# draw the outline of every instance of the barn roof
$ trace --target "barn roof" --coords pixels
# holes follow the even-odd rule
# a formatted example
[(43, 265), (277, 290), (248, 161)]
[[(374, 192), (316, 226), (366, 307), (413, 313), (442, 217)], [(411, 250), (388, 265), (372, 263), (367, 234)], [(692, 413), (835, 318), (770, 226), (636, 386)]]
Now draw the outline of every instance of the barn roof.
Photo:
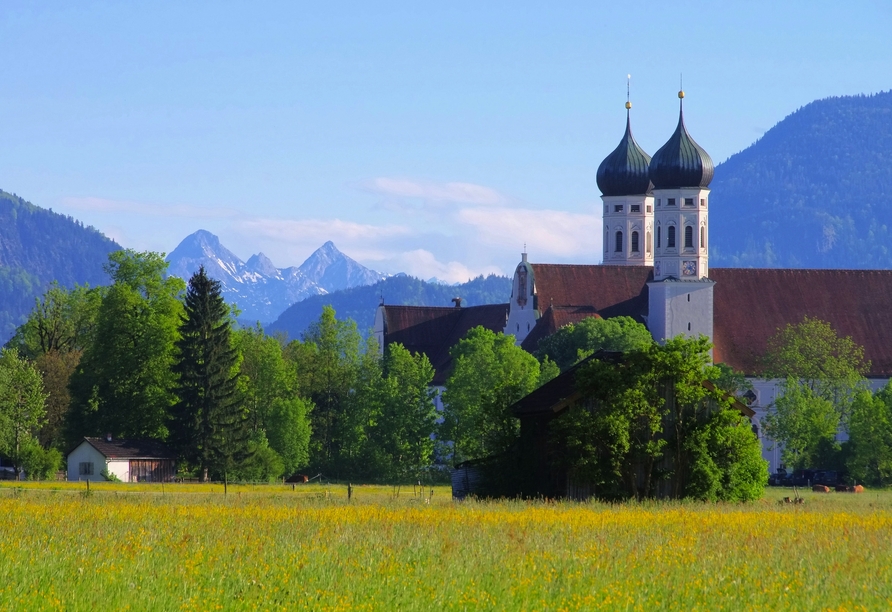
[(443, 385), (451, 370), (453, 360), (448, 351), (474, 327), (481, 326), (492, 331), (501, 333), (505, 325), (508, 308), (508, 304), (497, 304), (456, 308), (452, 307), (433, 307), (384, 305), (384, 344), (399, 343), (412, 353), (423, 353), (427, 356), (435, 370), (435, 374), (432, 384)]
[(709, 277), (716, 282), (714, 290), (714, 357), (716, 362), (723, 362), (746, 374), (757, 375), (763, 372), (761, 357), (765, 352), (769, 338), (788, 324), (798, 324), (806, 316), (827, 321), (840, 336), (848, 336), (864, 349), (865, 358), (871, 361), (870, 377), (892, 377), (892, 270), (749, 269), (712, 268)]
[(109, 442), (106, 438), (85, 437), (84, 441), (88, 443), (108, 459), (174, 459), (174, 454), (166, 444), (157, 440), (145, 439), (113, 439)]

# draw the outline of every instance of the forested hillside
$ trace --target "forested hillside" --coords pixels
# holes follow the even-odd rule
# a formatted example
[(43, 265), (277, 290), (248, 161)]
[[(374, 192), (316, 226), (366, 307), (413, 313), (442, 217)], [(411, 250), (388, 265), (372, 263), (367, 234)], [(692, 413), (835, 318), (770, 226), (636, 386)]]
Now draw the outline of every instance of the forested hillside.
[(433, 284), (405, 275), (398, 275), (383, 280), (373, 285), (359, 287), (311, 297), (292, 305), (271, 325), (266, 328), (267, 334), (284, 333), (291, 339), (299, 339), (310, 324), (319, 319), (324, 306), (331, 305), (341, 320), (349, 318), (355, 320), (359, 330), (365, 334), (372, 328), (376, 308), (383, 298), (387, 304), (440, 306), (452, 306), (453, 297), (461, 297), (463, 307), (486, 304), (505, 303), (510, 299), (510, 278), (493, 275), (486, 277), (480, 276), (460, 285), (452, 286)]
[(874, 95), (830, 98), (813, 102), (786, 117), (751, 146), (718, 166), (711, 186), (710, 225), (710, 261), (713, 266), (832, 268), (892, 268), (890, 245), (892, 213), (892, 91)]
[(103, 269), (108, 253), (122, 248), (98, 231), (70, 217), (40, 208), (15, 195), (0, 191), (0, 343), (5, 343), (34, 306), (34, 301), (54, 279), (62, 286), (70, 287), (77, 283), (108, 284), (108, 278)]

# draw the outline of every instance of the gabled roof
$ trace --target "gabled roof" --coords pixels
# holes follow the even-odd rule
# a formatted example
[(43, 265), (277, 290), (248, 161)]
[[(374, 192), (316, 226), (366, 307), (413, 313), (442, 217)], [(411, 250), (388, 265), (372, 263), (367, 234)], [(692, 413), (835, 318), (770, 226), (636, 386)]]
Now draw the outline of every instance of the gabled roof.
[(423, 353), (427, 356), (435, 370), (435, 374), (432, 384), (443, 385), (451, 370), (452, 358), (449, 354), (449, 350), (474, 327), (481, 326), (492, 331), (501, 333), (504, 329), (508, 310), (508, 303), (457, 308), (453, 307), (432, 307), (384, 305), (384, 344), (399, 343), (412, 353)]
[(631, 316), (642, 323), (647, 313), (647, 281), (652, 279), (653, 268), (649, 266), (534, 264), (533, 268), (537, 308), (543, 314), (549, 307), (580, 306), (592, 307), (605, 318), (622, 315)]
[(864, 349), (865, 358), (871, 361), (870, 377), (892, 377), (892, 270), (745, 269), (712, 268), (708, 276), (716, 282), (714, 290), (714, 359), (750, 375), (759, 375), (763, 370), (761, 360), (770, 337), (788, 324), (797, 324), (806, 316), (826, 321), (842, 336), (848, 336)]
[(104, 438), (85, 437), (84, 441), (88, 443), (104, 456), (109, 459), (172, 459), (176, 456), (163, 442), (147, 439), (113, 439), (109, 441)]

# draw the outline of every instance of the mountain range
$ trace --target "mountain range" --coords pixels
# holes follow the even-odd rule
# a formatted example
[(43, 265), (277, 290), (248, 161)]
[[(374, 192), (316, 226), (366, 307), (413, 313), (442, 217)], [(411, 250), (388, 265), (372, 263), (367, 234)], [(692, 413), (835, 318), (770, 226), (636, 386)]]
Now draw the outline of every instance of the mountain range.
[(34, 307), (35, 301), (54, 280), (68, 289), (76, 284), (102, 285), (109, 282), (103, 267), (110, 252), (121, 249), (119, 245), (96, 230), (71, 217), (38, 207), (14, 194), (0, 191), (0, 343), (5, 343)]
[(757, 142), (716, 167), (710, 198), (710, 265), (714, 267), (892, 268), (892, 108), (892, 91), (866, 96), (835, 97), (815, 101), (794, 112), (766, 132)]
[(328, 241), (297, 267), (277, 268), (271, 260), (262, 253), (252, 255), (245, 263), (222, 244), (216, 235), (200, 229), (183, 240), (168, 256), (168, 273), (187, 280), (203, 265), (209, 276), (221, 282), (224, 296), (227, 302), (237, 304), (240, 311), (239, 320), (247, 324), (267, 324), (277, 319), (280, 314), (293, 304), (312, 296), (323, 295), (354, 287), (376, 283), (386, 276), (363, 266), (339, 251), (332, 241)]

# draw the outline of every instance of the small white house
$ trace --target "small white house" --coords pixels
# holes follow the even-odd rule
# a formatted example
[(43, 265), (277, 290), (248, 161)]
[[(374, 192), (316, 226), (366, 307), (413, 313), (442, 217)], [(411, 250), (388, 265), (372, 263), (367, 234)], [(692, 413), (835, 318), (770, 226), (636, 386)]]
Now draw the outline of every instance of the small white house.
[(164, 443), (154, 440), (140, 440), (114, 439), (109, 435), (104, 438), (86, 438), (73, 450), (68, 454), (68, 481), (100, 481), (115, 479), (125, 482), (168, 482), (173, 480), (175, 473), (175, 462), (174, 455)]

